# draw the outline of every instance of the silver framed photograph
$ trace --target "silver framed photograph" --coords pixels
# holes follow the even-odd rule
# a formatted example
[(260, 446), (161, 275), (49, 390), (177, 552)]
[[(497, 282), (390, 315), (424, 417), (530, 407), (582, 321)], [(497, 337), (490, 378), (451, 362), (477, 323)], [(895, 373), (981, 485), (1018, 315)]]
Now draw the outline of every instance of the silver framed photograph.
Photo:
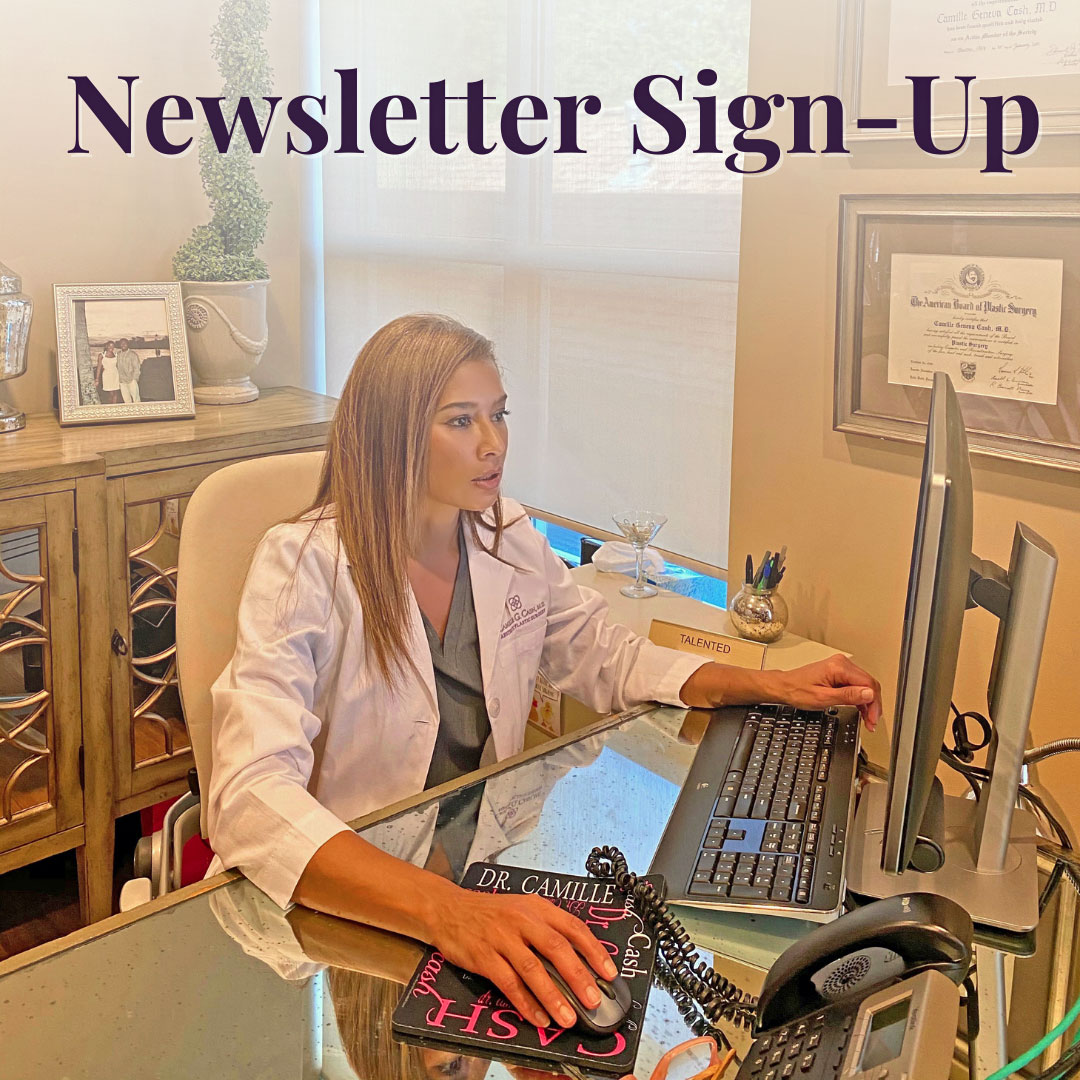
[[(846, 137), (850, 139), (892, 139), (912, 137), (912, 85), (907, 76), (938, 76), (933, 86), (933, 132), (939, 146), (953, 145), (966, 129), (971, 136), (986, 133), (982, 96), (1028, 94), (1037, 104), (1042, 134), (1080, 132), (1080, 39), (1075, 2), (990, 4), (983, 0), (959, 0), (943, 7), (937, 0), (840, 0), (839, 11), (838, 93), (846, 109)], [(858, 118), (896, 118), (895, 128), (859, 127)], [(965, 89), (956, 77), (975, 76), (968, 95), (971, 116), (965, 118)]]
[(837, 431), (914, 442), (924, 441), (933, 371), (947, 370), (956, 387), (973, 452), (1080, 471), (1080, 196), (1071, 194), (997, 196), (931, 195), (845, 195), (840, 198), (833, 427)]
[(54, 284), (56, 320), (59, 412), (61, 424), (108, 423), (139, 420), (192, 418), (195, 414), (193, 391), (180, 287), (178, 282), (115, 284)]

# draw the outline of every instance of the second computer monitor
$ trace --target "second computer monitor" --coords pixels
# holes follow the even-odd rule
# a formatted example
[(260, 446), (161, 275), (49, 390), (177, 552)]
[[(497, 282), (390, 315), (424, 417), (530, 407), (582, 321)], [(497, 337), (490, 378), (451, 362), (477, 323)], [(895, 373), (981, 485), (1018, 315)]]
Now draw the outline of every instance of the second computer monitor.
[(948, 376), (940, 371), (934, 375), (932, 397), (908, 585), (898, 678), (882, 865), (887, 873), (901, 873), (909, 867), (923, 824), (947, 722), (968, 594), (972, 544), (972, 487), (965, 427), (955, 392)]

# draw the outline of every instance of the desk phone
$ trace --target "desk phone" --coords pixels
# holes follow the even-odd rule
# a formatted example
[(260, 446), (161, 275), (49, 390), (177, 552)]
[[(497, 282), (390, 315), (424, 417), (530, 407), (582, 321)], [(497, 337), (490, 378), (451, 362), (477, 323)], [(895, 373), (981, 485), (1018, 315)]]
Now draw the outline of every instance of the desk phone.
[(945, 898), (924, 893), (885, 899), (848, 913), (791, 946), (770, 970), (757, 1005), (756, 1038), (737, 1075), (737, 1080), (947, 1080), (950, 1072), (960, 1000), (959, 986), (969, 971), (973, 924), (962, 907)]
[(758, 1037), (737, 1077), (752, 1080), (931, 1080), (948, 1077), (954, 1050), (960, 989), (939, 971), (928, 970), (904, 979), (858, 1002), (835, 1004), (802, 1020)]

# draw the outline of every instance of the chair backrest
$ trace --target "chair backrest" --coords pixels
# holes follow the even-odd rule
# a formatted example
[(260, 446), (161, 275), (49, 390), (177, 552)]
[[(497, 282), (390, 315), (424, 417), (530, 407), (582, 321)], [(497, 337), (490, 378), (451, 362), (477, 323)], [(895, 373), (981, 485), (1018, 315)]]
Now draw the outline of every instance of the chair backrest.
[(187, 506), (179, 545), (176, 620), (177, 662), (183, 708), (202, 793), (201, 828), (206, 836), (206, 802), (211, 770), (211, 686), (232, 657), (236, 641), (238, 608), (243, 586), (255, 548), (265, 532), (274, 525), (296, 515), (313, 500), (324, 458), (322, 451), (257, 458), (231, 465), (212, 474), (196, 488)]

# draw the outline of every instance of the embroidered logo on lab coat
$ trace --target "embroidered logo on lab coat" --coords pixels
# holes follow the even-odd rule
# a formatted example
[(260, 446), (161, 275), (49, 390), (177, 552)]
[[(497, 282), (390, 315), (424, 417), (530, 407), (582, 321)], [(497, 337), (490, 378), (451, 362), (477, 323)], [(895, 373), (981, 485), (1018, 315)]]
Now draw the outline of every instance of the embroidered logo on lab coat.
[(511, 635), (516, 634), (525, 627), (546, 617), (547, 601), (542, 599), (530, 606), (525, 606), (519, 594), (514, 594), (508, 598), (506, 606), (506, 616), (502, 625), (500, 636), (500, 640), (504, 640)]

